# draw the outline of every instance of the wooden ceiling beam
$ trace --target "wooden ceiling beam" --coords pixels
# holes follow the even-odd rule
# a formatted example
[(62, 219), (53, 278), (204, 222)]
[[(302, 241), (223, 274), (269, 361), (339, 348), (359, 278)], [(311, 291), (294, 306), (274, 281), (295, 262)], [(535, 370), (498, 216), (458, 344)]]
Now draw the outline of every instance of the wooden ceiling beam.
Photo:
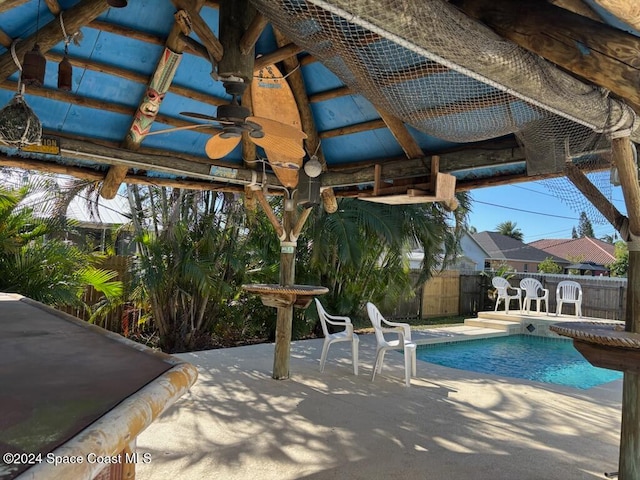
[(58, 16), (61, 12), (61, 8), (58, 1), (56, 0), (45, 0), (47, 6), (49, 10), (54, 16)]
[(200, 10), (203, 6), (203, 2), (198, 0), (171, 0), (177, 9), (186, 11), (189, 15), (193, 31), (197, 34), (200, 41), (207, 49), (213, 58), (218, 62), (223, 58), (224, 53), (224, 49), (222, 45), (211, 29), (200, 15)]
[(380, 108), (376, 109), (396, 140), (399, 144), (409, 159), (423, 157), (424, 153), (419, 145), (415, 140), (403, 122), (396, 117), (392, 115)]
[[(109, 6), (105, 0), (82, 0), (72, 7), (65, 11), (64, 16), (65, 28), (68, 33), (76, 32), (107, 10)], [(27, 38), (17, 43), (15, 48), (15, 52), (18, 58), (22, 59), (25, 53), (31, 50), (37, 41), (40, 48), (43, 53), (49, 50), (64, 39), (58, 18), (55, 18), (38, 31)], [(0, 80), (5, 80), (19, 69), (13, 59), (12, 54), (9, 50), (0, 56)]]
[[(271, 53), (261, 56), (255, 59), (254, 72), (257, 72), (261, 69), (269, 65), (277, 63), (295, 57), (298, 53), (302, 52), (302, 48), (292, 43), (287, 43)], [(297, 65), (297, 60), (294, 60)]]
[(327, 130), (319, 133), (320, 139), (325, 139), (364, 132), (387, 127), (386, 123), (381, 119), (378, 119), (369, 121), (338, 128), (337, 129)]
[[(452, 2), (467, 14), (481, 21), (494, 30), (500, 35), (554, 63), (564, 69), (610, 91), (624, 100), (635, 110), (640, 112), (640, 93), (637, 80), (640, 76), (640, 59), (637, 54), (640, 49), (640, 38), (561, 8), (536, 0), (520, 0), (516, 2), (509, 0), (455, 0)], [(630, 5), (635, 2), (610, 2), (622, 5), (624, 3)], [(623, 9), (631, 16), (632, 7)]]
[[(100, 20), (93, 20), (86, 26), (100, 31), (110, 33), (131, 39), (136, 40), (154, 45), (164, 45), (166, 40), (164, 37), (152, 34), (120, 25), (115, 24)], [(66, 13), (64, 17), (66, 23)]]
[[(407, 179), (417, 177), (428, 177), (431, 173), (431, 157), (424, 155), (420, 158), (406, 159), (381, 159), (356, 166), (350, 166), (339, 169), (332, 169), (323, 176), (322, 185), (337, 187), (343, 187), (373, 183), (376, 177), (375, 170), (375, 165), (380, 165), (380, 181), (389, 182), (400, 179)], [(524, 153), (517, 147), (506, 144), (493, 147), (467, 149), (440, 154), (439, 171), (443, 173), (451, 173), (485, 167), (489, 161), (492, 166), (498, 167), (521, 163), (524, 164), (525, 160)]]
[(29, 0), (5, 0), (1, 2), (0, 3), (0, 13), (7, 11), (25, 3)]
[(250, 24), (244, 34), (240, 42), (240, 52), (245, 55), (252, 53), (256, 43), (265, 27), (268, 25), (269, 21), (261, 12), (256, 12)]
[[(123, 142), (123, 148), (134, 151), (139, 149), (143, 140), (157, 118), (163, 100), (170, 87), (180, 62), (185, 43), (181, 40), (181, 36), (190, 33), (189, 27), (193, 18), (186, 19), (186, 16), (199, 15), (200, 3), (190, 4), (191, 11), (187, 13), (181, 10), (174, 15), (175, 21), (166, 41), (165, 48), (158, 60), (155, 71), (148, 84), (147, 90), (140, 101), (129, 130)], [(117, 192), (128, 173), (128, 166), (112, 165), (109, 170), (101, 187), (100, 194), (103, 198), (110, 199), (114, 198)]]

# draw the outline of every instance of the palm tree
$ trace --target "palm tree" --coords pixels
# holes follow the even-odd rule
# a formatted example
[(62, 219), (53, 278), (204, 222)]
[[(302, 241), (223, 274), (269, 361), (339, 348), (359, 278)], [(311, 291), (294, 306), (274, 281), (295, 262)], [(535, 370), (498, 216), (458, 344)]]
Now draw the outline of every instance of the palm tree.
[(501, 234), (515, 239), (521, 241), (523, 241), (524, 236), (521, 230), (517, 226), (516, 222), (508, 221), (504, 221), (496, 226), (496, 231)]
[(0, 291), (14, 292), (53, 306), (62, 306), (67, 305), (82, 306), (82, 295), (88, 284), (109, 296), (117, 296), (121, 290), (121, 283), (112, 281), (116, 273), (95, 268), (95, 264), (99, 261), (99, 257), (82, 251), (62, 240), (60, 233), (66, 228), (53, 213), (53, 205), (46, 201), (39, 202), (36, 215), (34, 205), (29, 205), (27, 200), (30, 195), (42, 193), (42, 188), (48, 188), (47, 184), (34, 182), (12, 189), (0, 184)]
[[(330, 292), (325, 301), (331, 309), (348, 315), (359, 316), (368, 300), (378, 304), (383, 308), (395, 305), (399, 299), (412, 296), (415, 287), (409, 274), (407, 252), (417, 247), (424, 251), (424, 259), (418, 280), (419, 284), (429, 278), (434, 269), (445, 266), (454, 258), (458, 250), (459, 237), (465, 225), (468, 200), (465, 195), (459, 195), (461, 206), (452, 216), (438, 204), (403, 205), (393, 206), (346, 198), (340, 200), (337, 213), (329, 214), (318, 208), (309, 220), (302, 237), (298, 240), (300, 281), (327, 286)], [(448, 225), (453, 217), (454, 227)]]

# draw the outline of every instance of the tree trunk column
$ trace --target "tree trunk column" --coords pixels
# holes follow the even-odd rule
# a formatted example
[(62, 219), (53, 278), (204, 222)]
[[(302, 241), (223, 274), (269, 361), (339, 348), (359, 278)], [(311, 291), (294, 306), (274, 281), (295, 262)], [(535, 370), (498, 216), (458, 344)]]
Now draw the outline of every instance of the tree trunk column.
[[(629, 332), (640, 333), (640, 260), (640, 186), (638, 182), (638, 167), (634, 160), (633, 148), (628, 137), (613, 139), (612, 144), (613, 159), (618, 170), (628, 215), (628, 233), (626, 238), (629, 249), (629, 257), (627, 291), (627, 299), (625, 321), (625, 330)], [(640, 476), (640, 375), (633, 373), (625, 372), (623, 382), (622, 415), (619, 466), (619, 480), (637, 480)]]
[[(272, 379), (289, 379), (290, 347), (292, 330), (293, 310), (293, 304), (287, 306), (277, 307), (277, 317), (274, 362)], [(280, 285), (285, 286), (290, 286), (294, 285), (295, 279), (295, 264), (296, 242), (291, 238), (295, 222), (295, 212), (291, 202), (289, 205), (285, 199), (285, 209), (283, 217), (283, 227), (286, 237), (281, 241), (280, 272)]]

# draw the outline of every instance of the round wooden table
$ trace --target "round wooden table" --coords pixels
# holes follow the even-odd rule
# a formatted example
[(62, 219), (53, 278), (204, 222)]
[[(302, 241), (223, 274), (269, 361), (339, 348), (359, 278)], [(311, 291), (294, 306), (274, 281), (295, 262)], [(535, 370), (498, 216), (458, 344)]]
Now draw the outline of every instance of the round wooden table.
[(553, 324), (549, 328), (560, 335), (572, 338), (575, 348), (591, 363), (596, 366), (625, 372), (640, 373), (640, 334), (625, 331), (623, 322), (568, 322)]
[(294, 306), (298, 308), (307, 308), (315, 296), (328, 293), (328, 288), (321, 286), (299, 285), (284, 286), (277, 284), (246, 284), (241, 286), (245, 291), (259, 295), (264, 305), (279, 308), (284, 308)]

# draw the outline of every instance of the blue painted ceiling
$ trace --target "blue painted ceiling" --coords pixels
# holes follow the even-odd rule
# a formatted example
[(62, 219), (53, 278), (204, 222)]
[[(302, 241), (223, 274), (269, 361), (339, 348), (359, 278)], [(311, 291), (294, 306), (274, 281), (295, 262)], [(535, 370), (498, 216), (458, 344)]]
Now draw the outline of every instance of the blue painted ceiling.
[[(67, 47), (74, 66), (72, 91), (65, 93), (57, 89), (57, 65), (65, 45), (61, 40), (48, 53), (45, 83), (41, 88), (27, 87), (25, 99), (42, 123), (45, 134), (61, 138), (61, 146), (69, 145), (60, 156), (27, 154), (9, 146), (0, 146), (0, 156), (16, 160), (25, 157), (54, 164), (74, 166), (105, 174), (110, 164), (101, 160), (101, 154), (75, 155), (68, 153), (84, 143), (110, 148), (104, 156), (108, 157), (122, 145), (174, 23), (175, 4), (168, 0), (130, 0), (125, 8), (105, 8), (104, 12), (81, 28), (81, 39)], [(408, 160), (402, 147), (389, 128), (382, 124), (378, 128), (353, 131), (353, 127), (381, 119), (378, 109), (357, 92), (309, 103), (329, 172), (348, 173), (373, 164)], [(407, 125), (407, 130), (426, 158), (434, 154), (446, 155), (460, 150), (455, 159), (441, 167), (457, 176), (460, 186), (481, 184), (484, 179), (501, 180), (527, 175), (524, 157), (512, 135), (477, 145), (459, 144), (436, 138)], [(216, 104), (230, 100), (221, 83), (212, 77), (212, 62), (187, 50), (182, 59), (170, 89), (161, 105), (160, 114), (151, 130), (158, 130), (185, 123), (179, 112), (188, 111), (216, 115)], [(210, 160), (203, 151), (209, 135), (195, 131), (180, 131), (144, 138), (139, 154), (173, 156), (197, 165), (244, 168), (241, 145), (221, 160)], [(59, 22), (43, 0), (13, 2), (14, 8), (0, 7), (0, 29), (18, 45), (46, 24)], [(341, 88), (346, 85), (319, 60), (301, 63), (301, 69), (308, 98)], [(132, 163), (130, 173), (155, 178), (208, 181), (205, 174), (194, 175), (183, 167), (157, 169), (141, 160), (139, 164)], [(272, 54), (277, 48), (271, 25), (267, 25), (256, 44), (256, 56)], [(0, 86), (0, 106), (8, 103), (16, 93), (19, 72), (15, 71)], [(205, 2), (200, 14), (214, 33), (219, 35), (217, 2)], [(483, 162), (464, 160), (464, 152), (484, 149), (501, 153), (485, 155)], [(60, 0), (59, 5), (63, 13), (84, 2), (76, 0)], [(0, 53), (5, 58), (11, 54), (11, 46), (5, 41)], [(344, 187), (345, 194), (364, 187), (355, 183), (352, 189)], [(308, 55), (303, 51), (297, 55), (301, 61)], [(343, 129), (343, 134), (326, 134)], [(258, 148), (258, 157), (265, 154)]]

